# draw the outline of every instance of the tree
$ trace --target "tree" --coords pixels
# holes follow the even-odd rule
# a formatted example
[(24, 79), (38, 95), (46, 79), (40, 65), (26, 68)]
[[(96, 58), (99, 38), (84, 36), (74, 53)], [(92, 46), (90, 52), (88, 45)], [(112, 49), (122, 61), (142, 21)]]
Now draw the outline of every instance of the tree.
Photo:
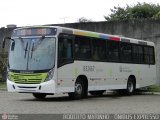
[(107, 16), (104, 16), (104, 17), (107, 21), (120, 20), (125, 20), (140, 19), (160, 19), (160, 8), (159, 4), (150, 4), (143, 2), (145, 3), (137, 3), (136, 5), (132, 6), (127, 5), (126, 7), (115, 7), (112, 9), (111, 10), (111, 14)]
[(82, 17), (78, 19), (78, 22), (81, 22), (79, 23), (84, 22), (92, 22), (92, 20), (90, 19), (84, 18), (86, 17)]
[(0, 82), (1, 82), (6, 80), (6, 76), (7, 64), (7, 55), (8, 57), (7, 53), (3, 52), (4, 53), (0, 53)]

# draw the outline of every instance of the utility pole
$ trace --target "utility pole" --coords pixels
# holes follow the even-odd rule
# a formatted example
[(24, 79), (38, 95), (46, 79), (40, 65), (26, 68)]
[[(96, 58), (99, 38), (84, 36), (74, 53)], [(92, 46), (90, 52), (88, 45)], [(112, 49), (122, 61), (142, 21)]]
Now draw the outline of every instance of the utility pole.
[(64, 17), (59, 19), (62, 19), (65, 24), (66, 20), (66, 19), (70, 18), (68, 17)]

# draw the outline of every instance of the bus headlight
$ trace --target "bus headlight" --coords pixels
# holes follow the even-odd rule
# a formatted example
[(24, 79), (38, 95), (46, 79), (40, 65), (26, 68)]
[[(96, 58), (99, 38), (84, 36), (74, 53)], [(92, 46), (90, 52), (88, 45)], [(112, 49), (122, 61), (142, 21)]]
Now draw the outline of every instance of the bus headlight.
[(51, 69), (48, 73), (46, 78), (45, 81), (48, 81), (52, 79), (54, 75), (54, 69)]

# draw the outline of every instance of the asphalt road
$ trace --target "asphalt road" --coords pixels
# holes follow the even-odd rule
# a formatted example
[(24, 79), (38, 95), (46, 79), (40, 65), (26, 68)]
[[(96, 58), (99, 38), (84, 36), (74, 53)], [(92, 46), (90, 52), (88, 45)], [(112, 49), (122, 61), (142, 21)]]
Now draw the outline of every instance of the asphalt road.
[(102, 96), (97, 97), (93, 96), (89, 96), (87, 99), (77, 100), (70, 100), (67, 95), (61, 95), (49, 96), (44, 100), (36, 100), (31, 94), (17, 93), (10, 93), (6, 91), (0, 91), (0, 113), (21, 114), (47, 114), (68, 113), (119, 113), (160, 113), (160, 94), (150, 94), (152, 93), (144, 94), (139, 94), (132, 96), (122, 96), (111, 94), (106, 94)]

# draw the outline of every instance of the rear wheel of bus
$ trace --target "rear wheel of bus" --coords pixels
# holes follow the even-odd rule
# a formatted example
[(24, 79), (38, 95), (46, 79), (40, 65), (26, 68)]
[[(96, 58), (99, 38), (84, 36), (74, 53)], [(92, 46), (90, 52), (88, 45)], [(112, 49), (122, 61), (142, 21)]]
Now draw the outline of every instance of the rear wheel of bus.
[(129, 77), (127, 84), (127, 88), (126, 91), (127, 95), (133, 95), (135, 93), (136, 85), (135, 79), (133, 77)]
[(117, 91), (119, 93), (117, 94), (124, 95), (133, 95), (135, 93), (136, 87), (136, 82), (135, 77), (129, 77), (127, 82), (127, 86), (126, 89), (121, 89)]

